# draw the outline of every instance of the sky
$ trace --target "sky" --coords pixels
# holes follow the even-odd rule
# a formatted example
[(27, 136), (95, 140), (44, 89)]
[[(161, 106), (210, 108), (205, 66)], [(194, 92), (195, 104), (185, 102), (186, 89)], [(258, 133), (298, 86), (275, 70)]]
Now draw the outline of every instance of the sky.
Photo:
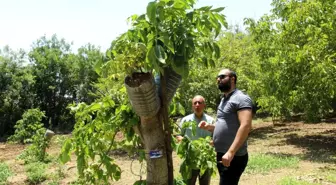
[[(142, 14), (146, 12), (146, 7), (150, 0), (0, 0), (0, 49), (7, 45), (12, 49), (17, 50), (21, 48), (27, 51), (31, 50), (31, 44), (44, 35), (49, 39), (55, 33), (59, 39), (64, 38), (67, 43), (73, 43), (72, 49), (76, 51), (80, 47), (90, 43), (101, 48), (104, 52), (110, 45), (111, 41), (128, 29), (127, 18), (134, 14)], [(243, 19), (247, 17), (250, 18), (259, 19), (261, 16), (270, 12), (272, 0), (197, 0), (196, 7), (206, 6), (221, 7), (225, 7), (223, 12), (230, 26), (238, 24), (243, 29)]]

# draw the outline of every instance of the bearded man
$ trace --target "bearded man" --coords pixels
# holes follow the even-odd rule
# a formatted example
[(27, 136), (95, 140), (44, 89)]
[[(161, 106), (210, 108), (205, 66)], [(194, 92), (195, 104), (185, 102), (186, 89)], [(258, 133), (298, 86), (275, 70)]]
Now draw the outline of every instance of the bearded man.
[(237, 185), (241, 176), (245, 169), (248, 162), (247, 139), (252, 126), (252, 101), (250, 97), (238, 89), (236, 88), (237, 76), (235, 72), (229, 69), (223, 69), (218, 73), (217, 80), (217, 84), (219, 89), (224, 95), (217, 109), (217, 118), (215, 124), (210, 124), (204, 121), (199, 123), (199, 128), (201, 128), (213, 132), (213, 139), (214, 145), (217, 155), (217, 159), (218, 163), (217, 166), (220, 177), (220, 185)]

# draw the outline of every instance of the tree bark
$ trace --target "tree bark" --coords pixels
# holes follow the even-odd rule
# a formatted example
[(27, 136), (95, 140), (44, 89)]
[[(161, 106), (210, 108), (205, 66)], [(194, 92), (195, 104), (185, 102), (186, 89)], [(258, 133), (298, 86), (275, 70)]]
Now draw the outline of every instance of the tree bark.
[[(140, 136), (143, 141), (145, 147), (147, 164), (147, 176), (146, 181), (148, 185), (167, 185), (168, 179), (168, 172), (167, 159), (165, 141), (165, 136), (162, 127), (161, 121), (158, 115), (154, 117), (141, 117), (141, 123), (138, 127), (138, 131)], [(156, 158), (151, 158), (150, 154), (157, 151), (162, 152), (162, 155)]]
[[(179, 77), (171, 79), (167, 85), (167, 77), (161, 74), (159, 83), (155, 85), (153, 76), (149, 73), (133, 73), (132, 76), (125, 77), (125, 83), (129, 98), (133, 108), (137, 114), (137, 115), (141, 117), (141, 124), (134, 127), (135, 131), (140, 137), (145, 147), (147, 164), (147, 177), (146, 181), (148, 185), (173, 185), (174, 181), (172, 156), (171, 139), (171, 131), (168, 118), (168, 105), (170, 101), (167, 101), (167, 90), (172, 98), (180, 81)], [(170, 87), (168, 90), (166, 86)], [(159, 102), (161, 97), (161, 103)]]
[(173, 185), (174, 183), (173, 164), (172, 156), (171, 137), (171, 131), (169, 123), (168, 112), (168, 107), (169, 101), (167, 101), (167, 93), (165, 93), (167, 88), (167, 83), (166, 85), (167, 80), (166, 76), (161, 75), (161, 111), (161, 115), (163, 119), (163, 123), (165, 136), (165, 142), (167, 159), (168, 171), (168, 185)]

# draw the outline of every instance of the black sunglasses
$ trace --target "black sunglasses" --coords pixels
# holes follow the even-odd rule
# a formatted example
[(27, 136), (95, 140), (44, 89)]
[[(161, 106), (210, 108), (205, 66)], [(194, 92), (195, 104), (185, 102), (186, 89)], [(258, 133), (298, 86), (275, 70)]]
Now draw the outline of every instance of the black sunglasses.
[(227, 76), (231, 76), (229, 75), (218, 75), (217, 78), (222, 79), (226, 78)]

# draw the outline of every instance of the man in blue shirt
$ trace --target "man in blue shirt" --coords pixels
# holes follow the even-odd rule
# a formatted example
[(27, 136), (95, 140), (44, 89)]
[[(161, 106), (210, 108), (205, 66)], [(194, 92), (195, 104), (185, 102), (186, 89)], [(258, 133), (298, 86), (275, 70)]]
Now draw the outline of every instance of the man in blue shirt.
[(223, 69), (218, 74), (217, 78), (218, 88), (225, 94), (218, 107), (217, 113), (217, 117), (215, 125), (202, 121), (199, 125), (200, 128), (213, 132), (213, 138), (215, 149), (217, 153), (217, 159), (218, 163), (217, 166), (220, 176), (220, 185), (237, 185), (241, 176), (245, 169), (248, 161), (247, 144), (247, 138), (252, 126), (252, 101), (250, 97), (236, 88), (237, 74), (231, 70), (227, 69)]
[[(204, 97), (198, 95), (193, 98), (192, 103), (192, 108), (194, 113), (186, 116), (181, 120), (180, 124), (180, 128), (182, 128), (184, 122), (195, 121), (197, 125), (202, 121), (206, 121), (209, 125), (214, 123), (214, 119), (210, 116), (204, 113), (204, 109), (206, 105)], [(185, 128), (181, 129), (181, 135), (177, 136), (177, 140), (180, 141), (182, 140), (184, 136), (188, 136), (191, 140), (195, 140), (200, 138), (204, 138), (208, 136), (212, 137), (212, 133), (209, 131), (196, 127), (196, 133), (194, 136), (192, 133), (192, 129), (190, 126), (189, 128)], [(195, 185), (198, 176), (200, 176), (199, 179), (199, 184), (202, 185), (208, 185), (210, 184), (211, 174), (207, 169), (201, 177), (200, 175), (200, 170), (192, 170), (192, 175), (191, 179), (188, 179), (187, 182), (188, 185)]]

